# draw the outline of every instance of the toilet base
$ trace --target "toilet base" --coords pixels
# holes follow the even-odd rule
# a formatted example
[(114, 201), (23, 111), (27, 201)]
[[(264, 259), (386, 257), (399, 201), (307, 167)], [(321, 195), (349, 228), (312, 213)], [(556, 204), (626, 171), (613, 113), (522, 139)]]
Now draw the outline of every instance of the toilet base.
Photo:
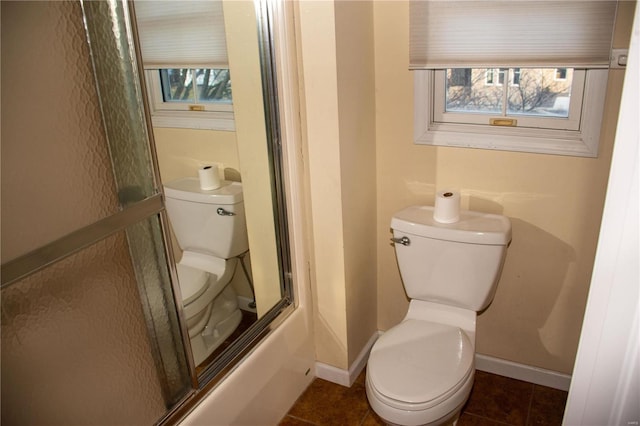
[(437, 405), (424, 410), (403, 410), (388, 406), (376, 396), (376, 391), (372, 389), (371, 385), (368, 380), (365, 382), (367, 398), (371, 407), (377, 415), (390, 425), (395, 426), (433, 426), (456, 425), (458, 419), (462, 409), (469, 397), (474, 381), (474, 370), (467, 378), (465, 382), (458, 391), (449, 398)]
[[(461, 410), (456, 411), (458, 412), (453, 413), (445, 418), (437, 421), (425, 424), (419, 426), (456, 426), (460, 417)], [(394, 423), (389, 422), (381, 418), (385, 423), (386, 426), (407, 426)]]
[(374, 409), (377, 415), (384, 421), (387, 426), (456, 426), (458, 422), (464, 402), (453, 411), (443, 417), (431, 422), (425, 423), (415, 423), (411, 422), (407, 423), (395, 423), (383, 417), (379, 412)]
[(197, 366), (201, 363), (233, 333), (240, 323), (242, 318), (242, 314), (238, 306), (235, 293), (229, 285), (214, 301), (210, 316), (206, 326), (202, 332), (192, 337), (190, 341), (195, 365)]

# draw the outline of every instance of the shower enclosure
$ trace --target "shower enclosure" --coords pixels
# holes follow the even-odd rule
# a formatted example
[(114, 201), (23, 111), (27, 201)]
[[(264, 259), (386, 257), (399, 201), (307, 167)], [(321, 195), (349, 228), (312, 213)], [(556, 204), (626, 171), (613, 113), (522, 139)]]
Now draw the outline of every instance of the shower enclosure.
[[(202, 376), (196, 376), (176, 294), (172, 254), (167, 242), (166, 217), (148, 119), (145, 112), (129, 5), (124, 1), (2, 1), (2, 292), (1, 296), (2, 344), (2, 424), (160, 424), (190, 402), (202, 389), (263, 334), (268, 322), (291, 303), (287, 290), (266, 318)], [(277, 158), (271, 168), (277, 174)]]

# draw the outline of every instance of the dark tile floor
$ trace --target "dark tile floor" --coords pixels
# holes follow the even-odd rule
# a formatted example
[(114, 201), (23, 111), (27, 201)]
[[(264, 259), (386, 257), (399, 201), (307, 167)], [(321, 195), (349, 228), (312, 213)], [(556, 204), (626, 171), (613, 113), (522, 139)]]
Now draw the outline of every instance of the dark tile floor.
[[(567, 392), (480, 371), (477, 370), (473, 390), (458, 422), (458, 426), (496, 426), (500, 425), (519, 426), (542, 425), (561, 425), (566, 402)], [(363, 372), (352, 386), (348, 388), (317, 378), (311, 384), (280, 423), (280, 426), (306, 426), (310, 425), (345, 426), (377, 426), (385, 424), (373, 411), (367, 402)]]

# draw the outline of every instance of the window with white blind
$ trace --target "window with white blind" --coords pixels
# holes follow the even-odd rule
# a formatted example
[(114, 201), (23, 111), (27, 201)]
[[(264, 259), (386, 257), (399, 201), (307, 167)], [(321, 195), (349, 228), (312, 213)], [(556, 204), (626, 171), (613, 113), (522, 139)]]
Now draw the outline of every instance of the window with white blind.
[(177, 127), (234, 130), (231, 78), (227, 56), (222, 1), (137, 0), (135, 6), (142, 60), (146, 78), (153, 125), (159, 127)]
[(615, 0), (561, 1), (459, 1), (453, 2), (412, 0), (410, 8), (410, 69), (414, 71), (415, 110), (414, 115), (414, 137), (416, 143), (449, 146), (495, 149), (596, 157), (610, 60), (611, 43), (617, 4)]

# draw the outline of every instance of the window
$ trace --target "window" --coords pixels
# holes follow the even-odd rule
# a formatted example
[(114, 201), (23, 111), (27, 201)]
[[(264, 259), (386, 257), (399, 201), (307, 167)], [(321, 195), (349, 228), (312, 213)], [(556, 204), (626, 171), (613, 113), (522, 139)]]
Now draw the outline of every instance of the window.
[[(484, 86), (486, 69), (471, 69), (471, 84), (464, 86), (448, 86), (446, 76), (452, 69), (414, 71), (414, 141), (419, 144), (479, 148), (593, 157), (597, 155), (608, 73), (608, 70), (567, 70), (567, 87), (554, 91), (544, 86), (530, 87), (526, 80), (533, 79), (534, 70), (521, 68), (519, 85)], [(555, 69), (536, 69), (542, 85), (542, 77), (555, 83), (554, 77)], [(509, 72), (515, 75), (513, 67)]]
[[(481, 74), (485, 76), (485, 85), (489, 85), (502, 86), (505, 81), (505, 77), (509, 72), (509, 70), (505, 68), (490, 68), (488, 69), (476, 70), (475, 69), (477, 75)], [(475, 70), (467, 69), (472, 73)], [(452, 71), (457, 69), (453, 69), (449, 69)]]
[(158, 127), (166, 127), (212, 129), (226, 131), (234, 131), (232, 95), (230, 73), (228, 69), (194, 68), (164, 68), (146, 70), (146, 77), (153, 124)]
[[(444, 71), (436, 71), (434, 86), (434, 92), (438, 102), (434, 103), (434, 122), (443, 123), (491, 124), (493, 118), (513, 117), (518, 127), (524, 127), (571, 130), (578, 130), (582, 96), (584, 85), (584, 71), (565, 70), (565, 80), (554, 79), (557, 72), (555, 68), (506, 68), (474, 69), (466, 68), (466, 72), (470, 77), (465, 85), (454, 86), (447, 84), (452, 78), (444, 78), (445, 73), (451, 76), (460, 69), (448, 69)], [(509, 85), (503, 84), (508, 77)], [(440, 97), (444, 98), (444, 102), (439, 102)], [(574, 85), (572, 76), (576, 76)], [(481, 84), (484, 75), (485, 84)]]
[[(501, 1), (465, 2), (464, 8), (455, 2), (436, 2), (410, 0), (410, 54), (409, 69), (414, 71), (414, 139), (416, 144), (425, 144), (584, 156), (597, 156), (616, 10), (616, 1), (585, 0), (545, 2), (544, 8), (536, 1), (505, 2)], [(464, 82), (455, 76), (466, 75)]]
[(217, 104), (231, 104), (231, 83), (229, 69), (189, 69), (179, 68), (177, 69), (159, 69), (159, 76), (162, 89), (163, 103), (176, 105), (183, 104), (198, 104), (203, 108), (208, 108)]
[(555, 71), (555, 80), (563, 81), (567, 79), (567, 68), (556, 68)]
[(520, 76), (521, 72), (520, 68), (513, 68), (511, 73), (510, 76), (510, 85), (515, 86), (519, 86), (520, 82)]
[(194, 68), (164, 68), (146, 70), (147, 83), (153, 124), (158, 127), (166, 127), (212, 129), (226, 131), (234, 131), (232, 94), (230, 73), (228, 69)]
[(154, 106), (156, 110), (226, 111), (231, 111), (232, 103), (232, 97), (230, 73), (228, 69), (182, 68), (171, 68), (172, 69), (149, 70), (148, 74), (152, 84)]
[(159, 127), (178, 127), (235, 131), (232, 100), (231, 78), (227, 56), (222, 3), (218, 0), (204, 1), (173, 0), (161, 1), (145, 1), (135, 1), (136, 18), (138, 25), (142, 60), (146, 78), (153, 125)]
[(494, 85), (497, 80), (497, 78), (495, 78), (495, 69), (491, 68), (485, 70), (485, 84), (488, 85)]

